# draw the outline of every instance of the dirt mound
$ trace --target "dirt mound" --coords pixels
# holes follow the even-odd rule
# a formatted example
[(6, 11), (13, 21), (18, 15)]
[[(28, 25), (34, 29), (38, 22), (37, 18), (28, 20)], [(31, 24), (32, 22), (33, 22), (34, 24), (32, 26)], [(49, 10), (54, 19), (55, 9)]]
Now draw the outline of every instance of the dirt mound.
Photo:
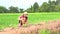
[(27, 27), (22, 27), (12, 28), (14, 27), (5, 28), (4, 30), (0, 31), (0, 34), (33, 34), (31, 33), (36, 34), (38, 34), (38, 30), (45, 29), (47, 29), (51, 31), (59, 31), (60, 29), (60, 19), (56, 20), (51, 20), (47, 22), (49, 23), (43, 22), (39, 23), (41, 24), (31, 25)]

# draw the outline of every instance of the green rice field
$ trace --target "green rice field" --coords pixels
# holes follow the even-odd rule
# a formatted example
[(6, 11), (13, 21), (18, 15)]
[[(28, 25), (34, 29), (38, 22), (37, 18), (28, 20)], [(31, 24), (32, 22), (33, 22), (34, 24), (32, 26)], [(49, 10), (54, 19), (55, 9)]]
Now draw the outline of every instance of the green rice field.
[[(33, 24), (34, 24), (38, 23), (42, 21), (55, 20), (60, 18), (60, 12), (52, 12), (54, 13), (51, 12), (49, 13), (29, 13), (28, 16), (28, 23)], [(0, 29), (3, 29), (10, 26), (14, 27), (18, 26), (18, 17), (22, 14), (20, 13), (0, 13)]]

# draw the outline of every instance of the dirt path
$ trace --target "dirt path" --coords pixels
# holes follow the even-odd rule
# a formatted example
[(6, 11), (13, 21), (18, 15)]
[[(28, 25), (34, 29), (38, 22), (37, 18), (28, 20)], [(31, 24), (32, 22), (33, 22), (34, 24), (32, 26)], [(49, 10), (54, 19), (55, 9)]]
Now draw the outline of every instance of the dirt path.
[(47, 24), (44, 22), (39, 23), (41, 24), (31, 25), (27, 27), (22, 27), (12, 28), (14, 27), (5, 28), (4, 30), (0, 31), (0, 34), (28, 34), (26, 33), (30, 34), (35, 33), (33, 34), (38, 34), (38, 30), (45, 29), (52, 30), (50, 31), (55, 31), (60, 30), (60, 19), (56, 20), (47, 21), (49, 22)]

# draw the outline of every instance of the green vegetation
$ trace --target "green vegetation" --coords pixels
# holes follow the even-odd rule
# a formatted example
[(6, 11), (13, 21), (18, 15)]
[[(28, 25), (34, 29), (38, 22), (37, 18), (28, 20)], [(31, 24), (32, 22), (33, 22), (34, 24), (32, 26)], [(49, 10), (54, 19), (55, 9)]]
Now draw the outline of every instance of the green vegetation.
[[(30, 24), (34, 24), (38, 23), (42, 21), (54, 20), (60, 18), (60, 13), (56, 12), (58, 13), (54, 12), (56, 13), (29, 13), (28, 18), (29, 16), (28, 21)], [(11, 26), (14, 27), (18, 26), (18, 19), (19, 15), (22, 15), (19, 13), (2, 13), (4, 14), (0, 14), (0, 29), (4, 29), (3, 28)]]
[(39, 32), (39, 34), (51, 34), (51, 32), (47, 29), (41, 29)]
[(26, 11), (30, 13), (41, 12), (60, 12), (60, 0), (53, 1), (49, 0), (48, 2), (43, 2), (43, 4), (39, 6), (40, 5), (36, 2), (32, 5), (30, 6), (32, 7), (30, 7), (25, 10), (23, 8), (19, 8), (17, 7), (11, 6), (7, 9), (6, 7), (2, 6), (0, 6), (0, 13), (21, 13), (25, 11)]
[[(13, 27), (17, 27), (19, 23), (18, 22), (18, 18), (21, 14), (21, 13), (25, 12), (23, 11), (29, 12), (28, 19), (28, 23), (31, 24), (36, 24), (41, 22), (42, 21), (55, 20), (60, 18), (60, 0), (54, 1), (49, 0), (48, 2), (43, 2), (43, 4), (39, 6), (40, 5), (36, 2), (32, 5), (30, 6), (32, 7), (30, 7), (25, 10), (23, 8), (19, 8), (17, 7), (11, 6), (7, 9), (6, 7), (2, 6), (0, 6), (0, 30), (6, 28), (7, 27), (11, 27), (9, 26)], [(45, 29), (43, 29), (39, 31), (39, 33), (44, 34), (50, 34), (51, 32)], [(55, 33), (55, 32), (54, 31), (54, 33)]]

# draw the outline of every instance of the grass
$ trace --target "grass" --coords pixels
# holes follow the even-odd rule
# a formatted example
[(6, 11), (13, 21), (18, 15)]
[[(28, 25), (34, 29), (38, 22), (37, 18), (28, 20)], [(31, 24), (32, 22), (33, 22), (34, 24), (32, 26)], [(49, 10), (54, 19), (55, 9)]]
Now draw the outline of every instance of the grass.
[[(55, 11), (54, 13), (50, 12), (51, 13), (29, 13), (28, 17), (28, 21), (30, 24), (34, 24), (38, 23), (42, 21), (54, 20), (60, 18), (60, 13), (58, 12), (56, 13)], [(22, 14), (20, 13), (1, 13), (0, 16), (0, 29), (3, 29), (10, 26), (15, 27), (18, 25), (18, 17)]]
[(39, 32), (39, 34), (50, 34), (51, 32), (49, 30), (45, 29), (41, 29)]

